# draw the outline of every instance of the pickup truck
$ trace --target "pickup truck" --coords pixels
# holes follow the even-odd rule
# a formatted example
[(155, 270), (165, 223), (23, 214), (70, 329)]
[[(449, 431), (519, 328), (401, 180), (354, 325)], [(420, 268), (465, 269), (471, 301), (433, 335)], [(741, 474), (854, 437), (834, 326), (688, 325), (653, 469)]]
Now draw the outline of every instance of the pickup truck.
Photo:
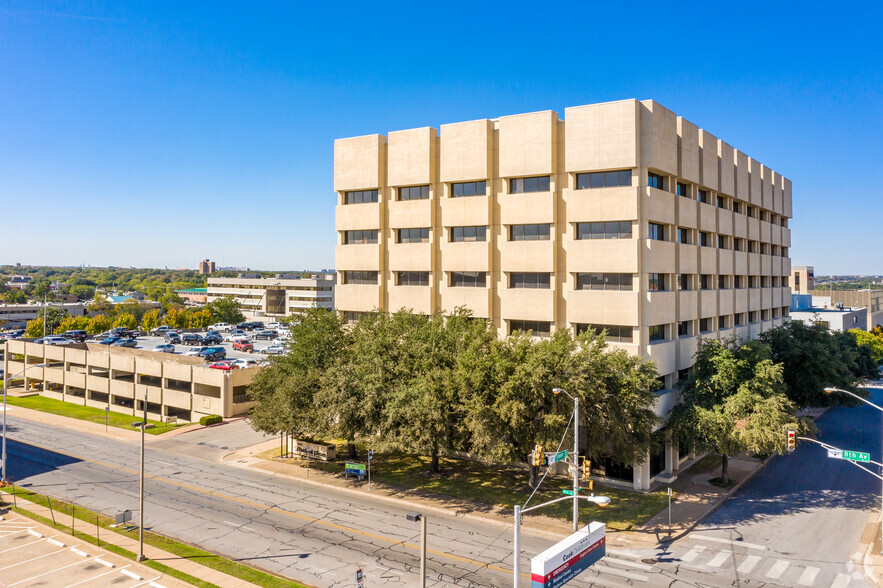
[(209, 326), (207, 330), (218, 332), (224, 332), (228, 331), (235, 326), (224, 322), (218, 323)]

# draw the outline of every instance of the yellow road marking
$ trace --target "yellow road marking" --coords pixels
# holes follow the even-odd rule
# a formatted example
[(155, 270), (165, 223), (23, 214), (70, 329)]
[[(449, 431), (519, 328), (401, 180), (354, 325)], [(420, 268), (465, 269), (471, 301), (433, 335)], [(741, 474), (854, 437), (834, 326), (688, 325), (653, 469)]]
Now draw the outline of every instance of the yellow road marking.
[[(380, 535), (360, 530), (309, 516), (303, 515), (265, 504), (219, 492), (145, 473), (145, 478), (201, 493), (221, 498), (263, 510), (273, 512), (338, 530), (374, 539), (391, 544), (397, 544), (415, 550), (419, 550), (420, 546)], [(140, 471), (84, 457), (54, 449), (49, 449), (19, 440), (18, 442), (69, 457), (115, 470), (126, 472), (131, 474), (140, 475)], [(474, 564), (479, 567), (511, 574), (512, 570), (450, 553), (427, 548), (426, 552), (470, 565)], [(529, 577), (525, 572), (522, 576)]]

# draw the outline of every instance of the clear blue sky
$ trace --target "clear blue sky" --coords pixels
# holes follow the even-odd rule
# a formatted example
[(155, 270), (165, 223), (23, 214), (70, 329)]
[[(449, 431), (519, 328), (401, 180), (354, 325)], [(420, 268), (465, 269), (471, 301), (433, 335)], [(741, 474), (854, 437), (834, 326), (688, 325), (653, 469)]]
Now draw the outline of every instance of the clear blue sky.
[(814, 265), (817, 273), (883, 273), (883, 201), (880, 178), (883, 155), (883, 40), (878, 27), (883, 12), (877, 3), (679, 3), (591, 2), (528, 3), (226, 2), (0, 2), (0, 263), (193, 267), (206, 256), (223, 265), (284, 269), (333, 267), (334, 248), (333, 139), (548, 109), (629, 98), (654, 99), (794, 181), (791, 262)]

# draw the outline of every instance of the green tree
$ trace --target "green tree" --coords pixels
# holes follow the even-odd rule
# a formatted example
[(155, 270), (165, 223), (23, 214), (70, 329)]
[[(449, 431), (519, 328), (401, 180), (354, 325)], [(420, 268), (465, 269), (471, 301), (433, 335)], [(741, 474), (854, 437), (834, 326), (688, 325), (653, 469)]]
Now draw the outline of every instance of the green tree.
[(827, 406), (839, 403), (853, 405), (859, 401), (844, 395), (829, 395), (824, 393), (824, 387), (836, 387), (849, 390), (861, 396), (868, 396), (868, 391), (857, 387), (864, 379), (876, 377), (876, 367), (871, 356), (870, 348), (858, 345), (854, 336), (848, 333), (832, 333), (824, 324), (805, 324), (801, 321), (793, 321), (764, 333), (758, 338), (769, 346), (771, 360), (783, 364), (783, 374), (788, 397), (800, 407), (810, 407)]
[(883, 359), (883, 335), (883, 331), (879, 334), (875, 331), (869, 332), (859, 329), (852, 329), (848, 332), (855, 338), (857, 345), (868, 348), (870, 352), (872, 360), (878, 365)]
[(184, 300), (177, 294), (173, 292), (170, 292), (163, 295), (160, 299), (163, 309), (168, 313), (171, 308), (184, 308)]
[[(33, 338), (42, 337), (44, 330), (44, 320), (41, 318), (36, 318), (27, 322), (25, 333), (25, 337), (29, 337)], [(51, 333), (47, 328), (46, 332)]]
[(197, 328), (201, 329), (209, 326), (213, 321), (212, 313), (207, 309), (204, 308), (199, 310), (191, 309), (187, 313), (187, 323), (190, 328)]
[(93, 286), (83, 285), (74, 285), (70, 287), (70, 293), (76, 296), (80, 300), (89, 300), (94, 296), (95, 290)]
[(786, 429), (795, 429), (804, 434), (812, 431), (812, 426), (796, 416), (796, 405), (787, 398), (782, 365), (776, 364), (770, 359), (770, 350), (765, 344), (755, 341), (744, 344), (734, 339), (724, 341), (706, 340), (701, 343), (695, 357), (696, 361), (689, 377), (682, 385), (680, 402), (674, 407), (669, 420), (669, 427), (676, 442), (683, 446), (705, 451), (712, 451), (722, 456), (721, 483), (728, 484), (728, 458), (744, 451), (767, 453), (784, 449)]
[(114, 327), (123, 327), (132, 330), (137, 328), (138, 322), (136, 318), (133, 314), (125, 313), (120, 313), (114, 321)]
[(157, 309), (154, 309), (145, 314), (142, 320), (142, 329), (146, 331), (150, 331), (152, 329), (157, 327), (161, 325), (162, 315), (161, 310)]
[(106, 316), (99, 314), (91, 318), (86, 329), (87, 333), (91, 335), (99, 334), (106, 331), (111, 328), (112, 324), (111, 320)]
[(69, 330), (86, 330), (90, 320), (88, 316), (66, 316), (61, 321), (54, 331), (55, 334), (61, 334)]
[(240, 309), (240, 304), (232, 297), (223, 297), (212, 301), (205, 306), (211, 313), (214, 323), (222, 322), (232, 324), (237, 324), (246, 320)]
[(187, 316), (185, 310), (179, 307), (173, 307), (165, 314), (165, 323), (174, 328), (187, 328)]

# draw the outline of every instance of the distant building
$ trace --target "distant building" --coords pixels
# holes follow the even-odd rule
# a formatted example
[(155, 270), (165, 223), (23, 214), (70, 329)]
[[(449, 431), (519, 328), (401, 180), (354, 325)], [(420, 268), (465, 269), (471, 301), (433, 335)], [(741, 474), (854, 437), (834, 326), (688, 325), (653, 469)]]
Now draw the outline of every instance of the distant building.
[(852, 307), (846, 306), (841, 303), (832, 303), (831, 298), (809, 294), (792, 294), (792, 303), (789, 314), (792, 320), (798, 320), (808, 323), (823, 324), (833, 331), (847, 331), (851, 329), (866, 330), (868, 309), (864, 307)]
[(207, 288), (193, 288), (191, 289), (175, 290), (175, 293), (181, 298), (187, 301), (199, 304), (205, 304), (207, 300)]
[[(37, 318), (38, 314), (44, 307), (43, 303), (30, 303), (26, 304), (0, 304), (0, 321), (4, 328), (24, 328), (30, 320)], [(70, 316), (84, 316), (86, 307), (85, 303), (62, 303), (50, 302), (45, 305), (48, 308), (54, 308), (65, 311)]]
[(110, 294), (106, 297), (107, 301), (113, 304), (120, 304), (129, 301), (140, 302), (145, 300), (145, 294), (138, 292), (129, 292), (121, 294), (114, 292), (116, 293)]
[(309, 308), (334, 308), (334, 297), (335, 275), (319, 274), (306, 278), (291, 274), (279, 274), (272, 278), (265, 278), (258, 274), (241, 274), (236, 278), (208, 278), (207, 302), (230, 296), (239, 303), (242, 312), (248, 319), (281, 318), (304, 311)]
[(6, 285), (8, 288), (13, 289), (22, 290), (29, 284), (31, 280), (30, 276), (14, 275), (7, 281)]
[(791, 288), (793, 293), (800, 294), (811, 294), (814, 288), (814, 270), (813, 266), (791, 266)]
[(199, 263), (199, 275), (209, 275), (215, 272), (215, 262), (206, 259)]

